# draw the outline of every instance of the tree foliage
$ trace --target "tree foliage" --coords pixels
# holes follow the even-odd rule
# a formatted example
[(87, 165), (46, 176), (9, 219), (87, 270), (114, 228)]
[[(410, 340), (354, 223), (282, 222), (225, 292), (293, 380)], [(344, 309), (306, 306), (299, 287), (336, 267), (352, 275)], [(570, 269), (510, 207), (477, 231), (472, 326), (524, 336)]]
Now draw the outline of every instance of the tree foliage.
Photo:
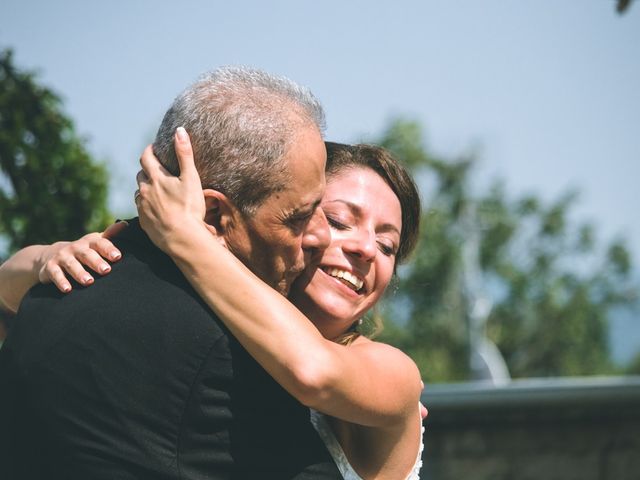
[(630, 6), (633, 0), (617, 0), (616, 9), (619, 14), (625, 14)]
[(14, 66), (11, 50), (0, 52), (0, 234), (8, 239), (10, 251), (28, 244), (48, 243), (65, 238), (77, 238), (90, 230), (99, 230), (109, 222), (109, 216), (106, 206), (108, 176), (104, 166), (93, 161), (86, 149), (83, 140), (75, 133), (73, 123), (62, 112), (60, 99), (48, 88), (38, 85), (34, 74), (21, 71)]
[(603, 248), (597, 244), (595, 227), (571, 221), (571, 209), (577, 198), (573, 192), (547, 204), (532, 194), (512, 200), (499, 181), (478, 195), (472, 193), (473, 157), (444, 161), (425, 150), (420, 124), (405, 120), (397, 120), (391, 123), (378, 141), (408, 165), (423, 188), (423, 213), (420, 243), (411, 264), (401, 270), (399, 290), (389, 297), (382, 314), (389, 319), (383, 338), (408, 352), (418, 363), (425, 378), (431, 381), (465, 380), (469, 378), (469, 306), (465, 294), (463, 252), (470, 233), (468, 212), (473, 206), (472, 229), (479, 238), (477, 255), (484, 292), (493, 303), (484, 327), (486, 336), (498, 346), (513, 377), (605, 374), (613, 371), (608, 348), (608, 317), (612, 307), (630, 305), (637, 296), (629, 277), (633, 266), (624, 242), (616, 240)]

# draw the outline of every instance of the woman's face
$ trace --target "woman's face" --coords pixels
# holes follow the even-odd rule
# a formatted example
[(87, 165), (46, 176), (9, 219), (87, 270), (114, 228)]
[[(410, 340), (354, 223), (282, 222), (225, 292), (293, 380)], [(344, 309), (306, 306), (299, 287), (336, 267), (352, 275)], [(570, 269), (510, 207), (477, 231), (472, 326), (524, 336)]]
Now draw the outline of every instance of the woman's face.
[(395, 254), (398, 250), (402, 225), (400, 202), (392, 190), (379, 175), (369, 168), (361, 167), (350, 167), (328, 178), (326, 190), (321, 206), (326, 216), (331, 229), (331, 243), (324, 253), (318, 267), (305, 271), (293, 286), (289, 298), (318, 328), (326, 338), (332, 339), (343, 333), (377, 303), (392, 278), (395, 264)]

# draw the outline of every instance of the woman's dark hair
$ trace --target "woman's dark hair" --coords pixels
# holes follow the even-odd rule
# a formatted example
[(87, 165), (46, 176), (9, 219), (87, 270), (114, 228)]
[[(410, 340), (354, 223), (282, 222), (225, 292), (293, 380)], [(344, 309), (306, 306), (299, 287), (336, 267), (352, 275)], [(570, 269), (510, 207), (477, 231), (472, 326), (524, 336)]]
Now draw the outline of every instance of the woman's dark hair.
[(388, 184), (399, 200), (402, 214), (402, 225), (399, 248), (396, 257), (396, 264), (404, 262), (415, 247), (418, 239), (421, 210), (420, 198), (414, 181), (403, 165), (384, 148), (367, 144), (349, 145), (331, 142), (325, 142), (327, 153), (326, 175), (327, 179), (339, 174), (346, 169), (357, 167), (364, 167), (369, 168), (375, 172)]

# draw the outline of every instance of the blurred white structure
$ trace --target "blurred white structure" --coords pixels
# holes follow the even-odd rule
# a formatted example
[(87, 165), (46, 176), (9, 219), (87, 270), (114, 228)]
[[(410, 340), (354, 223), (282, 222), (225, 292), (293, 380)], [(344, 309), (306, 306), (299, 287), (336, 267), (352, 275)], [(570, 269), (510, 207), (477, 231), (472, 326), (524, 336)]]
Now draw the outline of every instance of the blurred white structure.
[(462, 248), (462, 273), (463, 293), (466, 305), (466, 316), (469, 334), (469, 344), (470, 352), (469, 356), (471, 379), (479, 381), (487, 381), (495, 385), (502, 385), (508, 383), (511, 378), (506, 364), (498, 348), (486, 335), (486, 323), (493, 304), (485, 289), (479, 257), (480, 247), (480, 226), (477, 221), (476, 208), (474, 202), (469, 202), (463, 211), (462, 232), (463, 243)]

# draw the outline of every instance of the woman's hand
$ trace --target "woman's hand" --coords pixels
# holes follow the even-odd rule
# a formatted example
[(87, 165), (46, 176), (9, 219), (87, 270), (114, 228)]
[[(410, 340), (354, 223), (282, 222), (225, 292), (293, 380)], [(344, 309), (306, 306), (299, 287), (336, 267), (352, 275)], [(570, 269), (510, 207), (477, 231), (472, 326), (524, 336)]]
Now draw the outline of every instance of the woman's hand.
[[(424, 420), (428, 415), (428, 410), (425, 405), (421, 402), (419, 403), (420, 407), (419, 407), (421, 419)], [(424, 389), (424, 382), (421, 381), (421, 385), (423, 391)]]
[(142, 170), (137, 174), (138, 189), (135, 196), (141, 226), (154, 243), (166, 253), (171, 253), (171, 249), (181, 239), (189, 237), (195, 228), (207, 228), (203, 220), (206, 212), (205, 202), (200, 179), (194, 163), (192, 148), (187, 132), (180, 126), (173, 137), (180, 170), (180, 176), (174, 176), (163, 167), (153, 153), (151, 146), (146, 147), (140, 160)]
[(59, 290), (65, 293), (71, 291), (72, 287), (67, 276), (72, 278), (82, 285), (87, 286), (94, 282), (94, 277), (87, 271), (87, 267), (100, 275), (105, 275), (111, 271), (111, 266), (106, 260), (113, 262), (121, 259), (121, 253), (109, 239), (114, 237), (127, 226), (127, 222), (119, 222), (110, 226), (102, 233), (91, 233), (71, 242), (58, 242), (48, 246), (43, 250), (38, 259), (36, 265), (38, 272), (38, 278), (41, 283), (54, 283)]
[(92, 275), (87, 271), (85, 267), (103, 275), (109, 272), (111, 268), (105, 260), (116, 261), (121, 257), (121, 252), (108, 240), (127, 226), (126, 222), (120, 222), (109, 227), (103, 234), (95, 233), (87, 235), (73, 242), (58, 242), (51, 245), (32, 245), (21, 249), (0, 265), (0, 309), (7, 310), (15, 313), (28, 290), (39, 282), (46, 283), (53, 282), (59, 290), (65, 293), (71, 291), (72, 288), (67, 276), (74, 278), (82, 285), (86, 286), (92, 284), (94, 280)]

